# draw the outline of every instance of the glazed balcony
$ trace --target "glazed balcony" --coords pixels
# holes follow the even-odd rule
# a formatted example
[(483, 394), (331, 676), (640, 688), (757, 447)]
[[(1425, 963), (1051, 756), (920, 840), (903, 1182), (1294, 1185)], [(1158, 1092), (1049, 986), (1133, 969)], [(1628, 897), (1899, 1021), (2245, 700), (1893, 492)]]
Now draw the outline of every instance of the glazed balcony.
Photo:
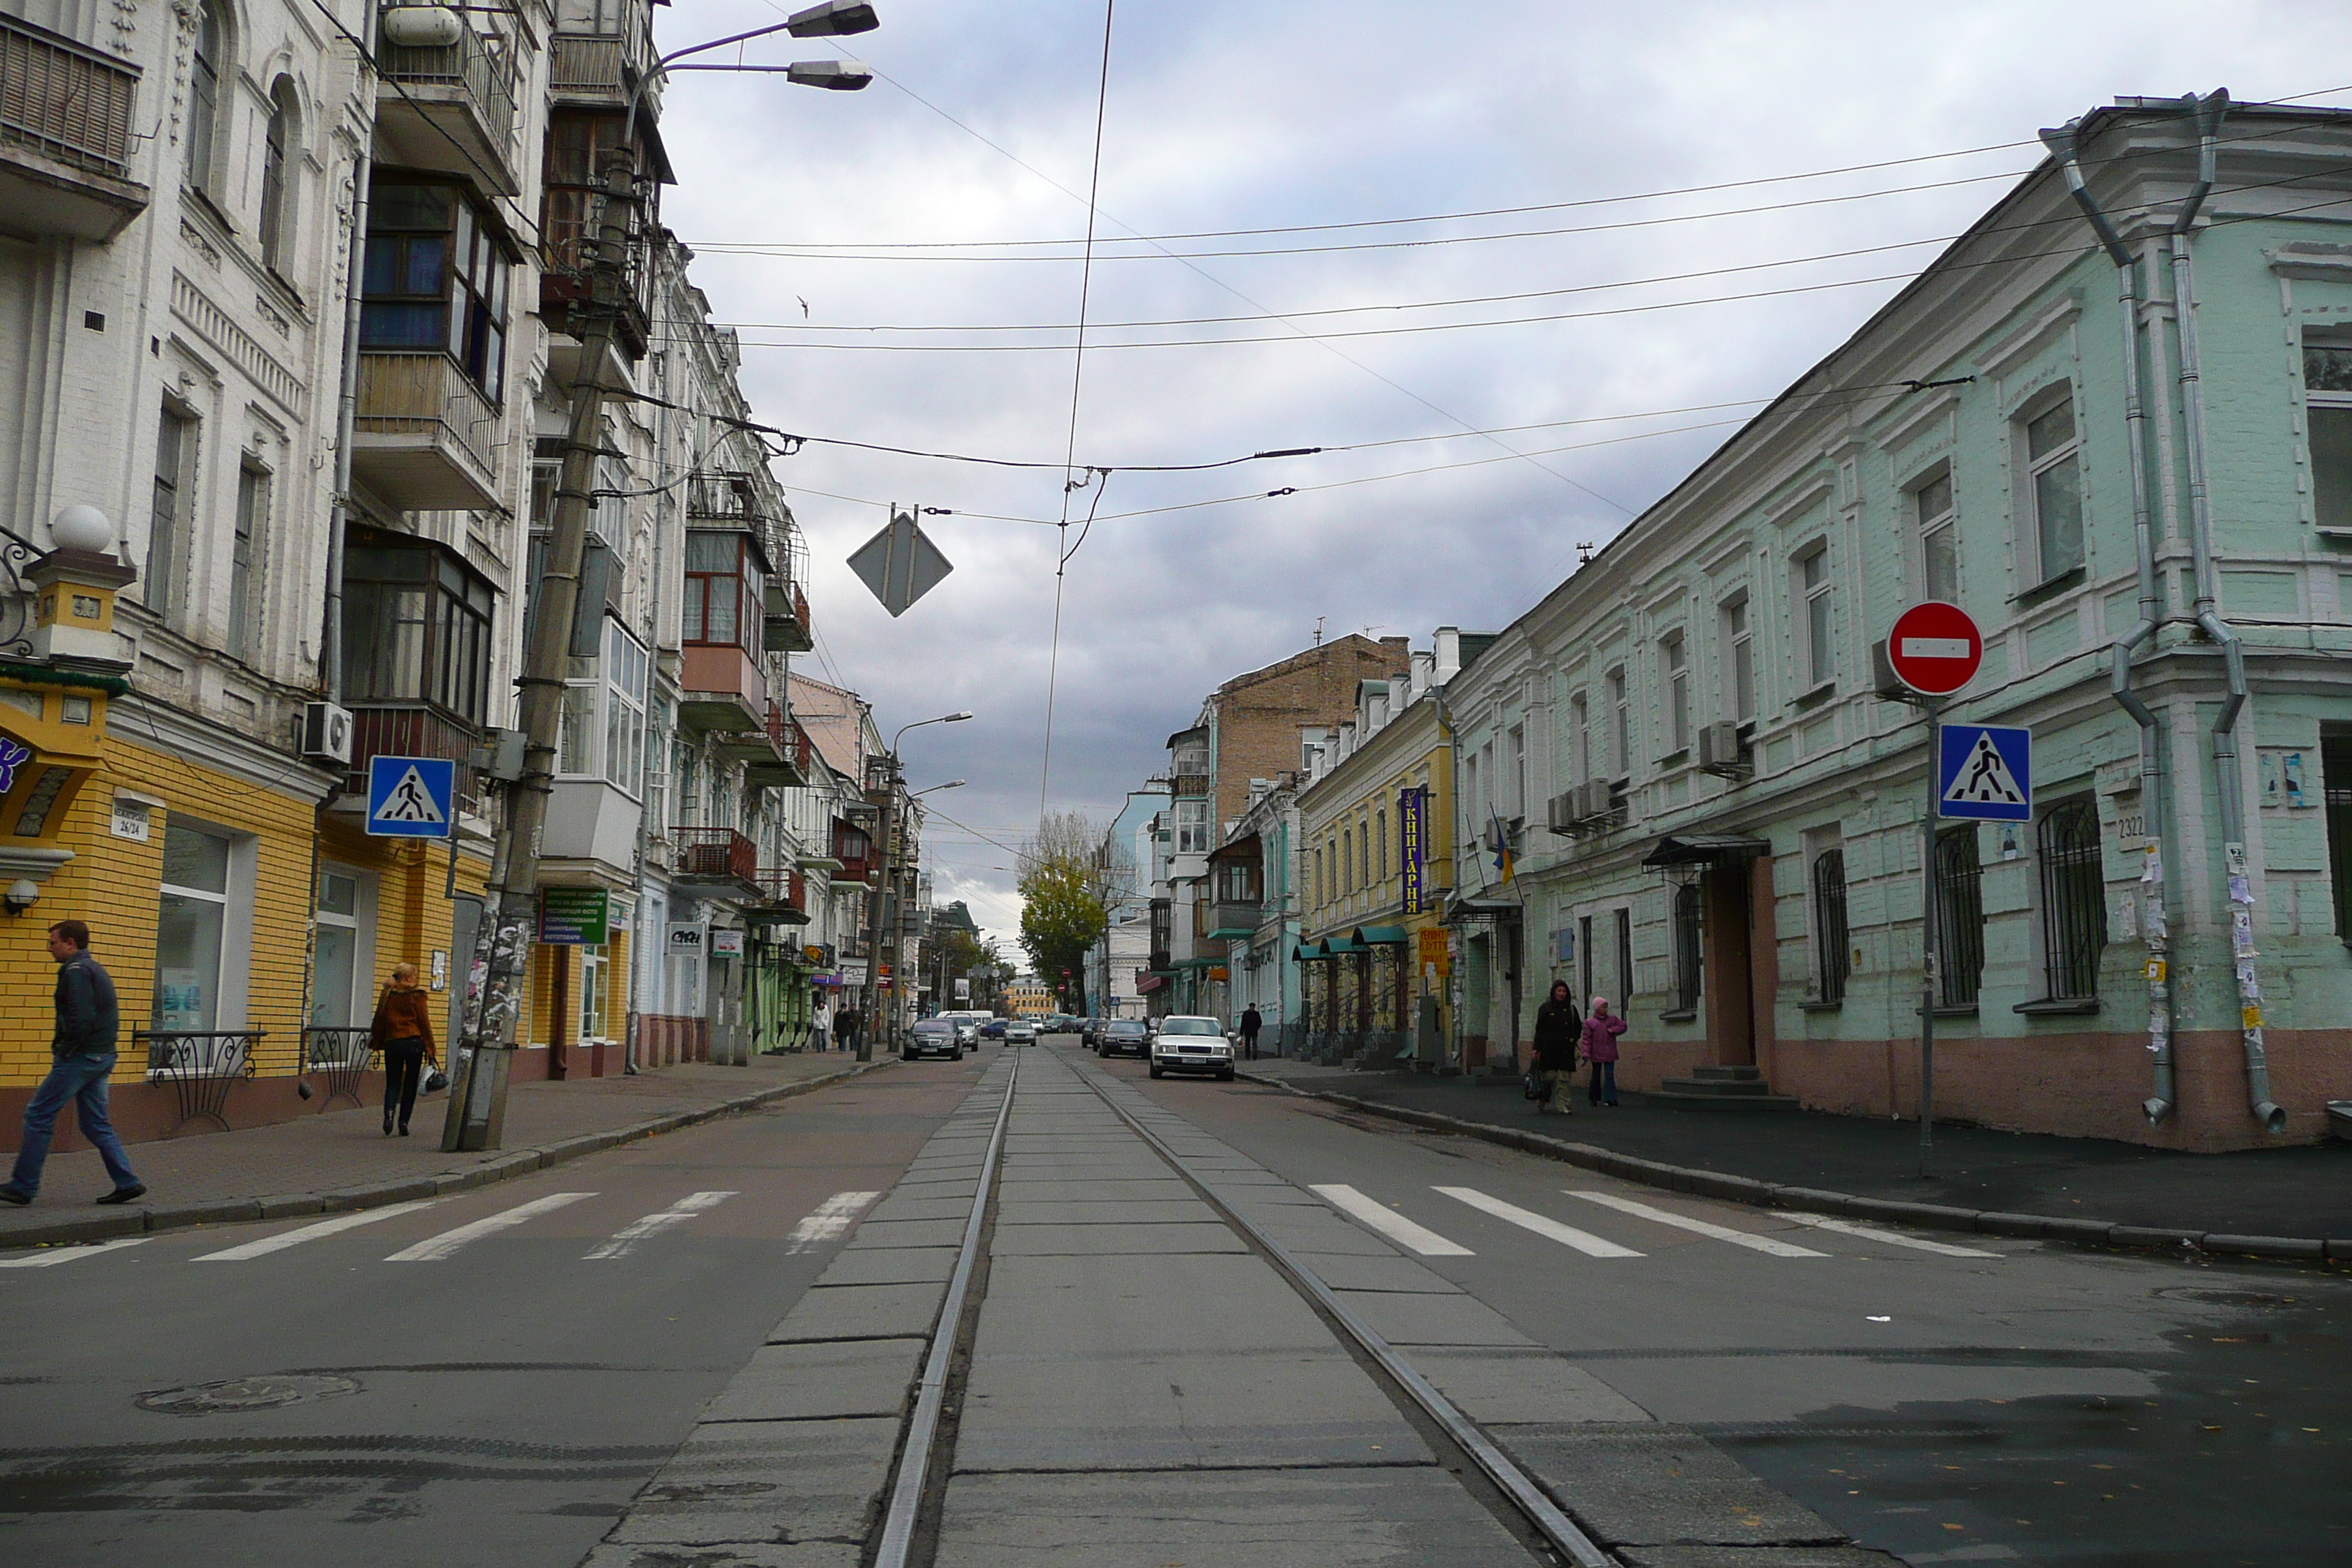
[(708, 733), (732, 734), (758, 732), (764, 746), (770, 700), (764, 675), (749, 651), (734, 644), (690, 643), (682, 648), (678, 718), (681, 727)]
[(1212, 776), (1205, 765), (1180, 765), (1170, 775), (1172, 793), (1178, 796), (1192, 797), (1204, 796), (1210, 793)]
[(139, 70), (14, 16), (0, 16), (0, 231), (28, 238), (69, 237), (92, 243), (110, 240), (149, 205), (150, 189), (128, 177)]
[(445, 46), (415, 46), (382, 42), (377, 58), (382, 72), (377, 108), (376, 135), (383, 158), (394, 163), (446, 174), (485, 186), (489, 193), (511, 196), (520, 192), (515, 153), (516, 96), (511, 61), (491, 51), (490, 41), (466, 26), (456, 43)]
[(494, 455), (499, 416), (494, 405), (447, 355), (439, 353), (391, 353), (362, 352), (352, 463), (360, 479), (400, 510), (497, 510), (500, 507)]

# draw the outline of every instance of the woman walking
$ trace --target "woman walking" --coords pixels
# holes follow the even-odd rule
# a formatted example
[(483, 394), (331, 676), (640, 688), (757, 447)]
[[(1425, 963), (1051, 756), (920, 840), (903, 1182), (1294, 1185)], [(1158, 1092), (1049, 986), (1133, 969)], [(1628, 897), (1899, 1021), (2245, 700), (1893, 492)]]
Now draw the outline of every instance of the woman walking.
[(1620, 1057), (1618, 1039), (1628, 1026), (1622, 1018), (1611, 1013), (1607, 998), (1596, 994), (1591, 1000), (1591, 1011), (1584, 1022), (1580, 1041), (1581, 1055), (1591, 1064), (1589, 1094), (1592, 1104), (1616, 1107), (1619, 1103), (1615, 1081), (1615, 1068)]
[(1573, 1114), (1568, 1088), (1576, 1064), (1580, 1023), (1566, 981), (1555, 981), (1548, 1000), (1538, 1008), (1534, 1029), (1534, 1044), (1540, 1078), (1538, 1114), (1549, 1110), (1562, 1115)]
[(406, 1137), (425, 1060), (436, 1054), (430, 1015), (430, 994), (416, 986), (417, 970), (413, 963), (402, 963), (394, 969), (392, 982), (382, 996), (372, 1027), (372, 1040), (384, 1053), (385, 1099), (383, 1127), (384, 1135), (394, 1134), (396, 1107), (398, 1134)]

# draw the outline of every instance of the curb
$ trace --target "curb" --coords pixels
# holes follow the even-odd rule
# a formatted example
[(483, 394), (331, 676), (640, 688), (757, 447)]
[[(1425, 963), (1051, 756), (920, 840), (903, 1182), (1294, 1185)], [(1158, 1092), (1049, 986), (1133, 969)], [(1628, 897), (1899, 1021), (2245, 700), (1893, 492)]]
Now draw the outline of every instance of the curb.
[(127, 1207), (101, 1214), (62, 1217), (50, 1223), (0, 1233), (0, 1249), (98, 1241), (201, 1225), (350, 1212), (447, 1194), (489, 1185), (631, 1142), (660, 1135), (833, 1086), (898, 1061), (893, 1056), (848, 1066), (844, 1070), (764, 1089), (690, 1110), (675, 1112), (619, 1128), (562, 1139), (541, 1146), (499, 1153), (467, 1170), (395, 1178), (322, 1192)]
[(1766, 1208), (1797, 1209), (1853, 1218), (1898, 1222), (1927, 1228), (2055, 1241), (2080, 1247), (2179, 1255), (2183, 1252), (2263, 1259), (2352, 1262), (2352, 1238), (2282, 1237), (2132, 1226), (2099, 1220), (1973, 1210), (1949, 1205), (1870, 1198), (1668, 1164), (1601, 1147), (1299, 1085), (1269, 1075), (1243, 1071), (1239, 1079), (1430, 1130), (1467, 1136), (1645, 1184)]

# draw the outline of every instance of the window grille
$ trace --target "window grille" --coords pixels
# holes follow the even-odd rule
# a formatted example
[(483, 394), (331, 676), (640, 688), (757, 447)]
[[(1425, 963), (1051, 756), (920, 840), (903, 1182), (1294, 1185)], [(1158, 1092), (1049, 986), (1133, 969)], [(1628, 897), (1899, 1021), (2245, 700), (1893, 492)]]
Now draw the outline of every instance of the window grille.
[(2060, 803), (2044, 815), (2036, 831), (2042, 898), (2042, 929), (2047, 998), (2052, 1000), (2095, 998), (2098, 960), (2106, 941), (2101, 847), (2095, 802), (2086, 797)]
[(1702, 922), (1700, 886), (1696, 881), (1685, 883), (1675, 889), (1673, 912), (1675, 1006), (1678, 1010), (1695, 1010), (1701, 993), (1702, 952)]
[(1842, 848), (1825, 851), (1815, 858), (1812, 868), (1812, 885), (1818, 941), (1817, 978), (1820, 1000), (1826, 1003), (1843, 1003), (1850, 972), (1849, 936), (1846, 903), (1846, 884)]
[(2338, 940), (2352, 943), (2352, 737), (2322, 740), (2323, 784), (2329, 862)]
[(1951, 1007), (1973, 1006), (1979, 1000), (1984, 955), (1981, 876), (1976, 827), (1969, 826), (1946, 831), (1937, 839), (1935, 873), (1940, 1005)]
[(1614, 911), (1618, 994), (1615, 1000), (1621, 1014), (1630, 1010), (1635, 989), (1632, 942), (1632, 921), (1630, 909), (1622, 908)]

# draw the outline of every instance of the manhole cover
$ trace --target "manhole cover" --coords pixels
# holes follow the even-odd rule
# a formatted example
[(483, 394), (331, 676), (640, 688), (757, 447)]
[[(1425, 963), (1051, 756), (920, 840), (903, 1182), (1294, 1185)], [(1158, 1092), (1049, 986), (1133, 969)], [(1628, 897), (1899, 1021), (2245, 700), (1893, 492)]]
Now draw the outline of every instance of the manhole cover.
[(136, 1402), (142, 1407), (158, 1412), (193, 1415), (255, 1410), (324, 1400), (358, 1393), (362, 1386), (353, 1379), (327, 1375), (282, 1374), (235, 1378), (144, 1394)]

